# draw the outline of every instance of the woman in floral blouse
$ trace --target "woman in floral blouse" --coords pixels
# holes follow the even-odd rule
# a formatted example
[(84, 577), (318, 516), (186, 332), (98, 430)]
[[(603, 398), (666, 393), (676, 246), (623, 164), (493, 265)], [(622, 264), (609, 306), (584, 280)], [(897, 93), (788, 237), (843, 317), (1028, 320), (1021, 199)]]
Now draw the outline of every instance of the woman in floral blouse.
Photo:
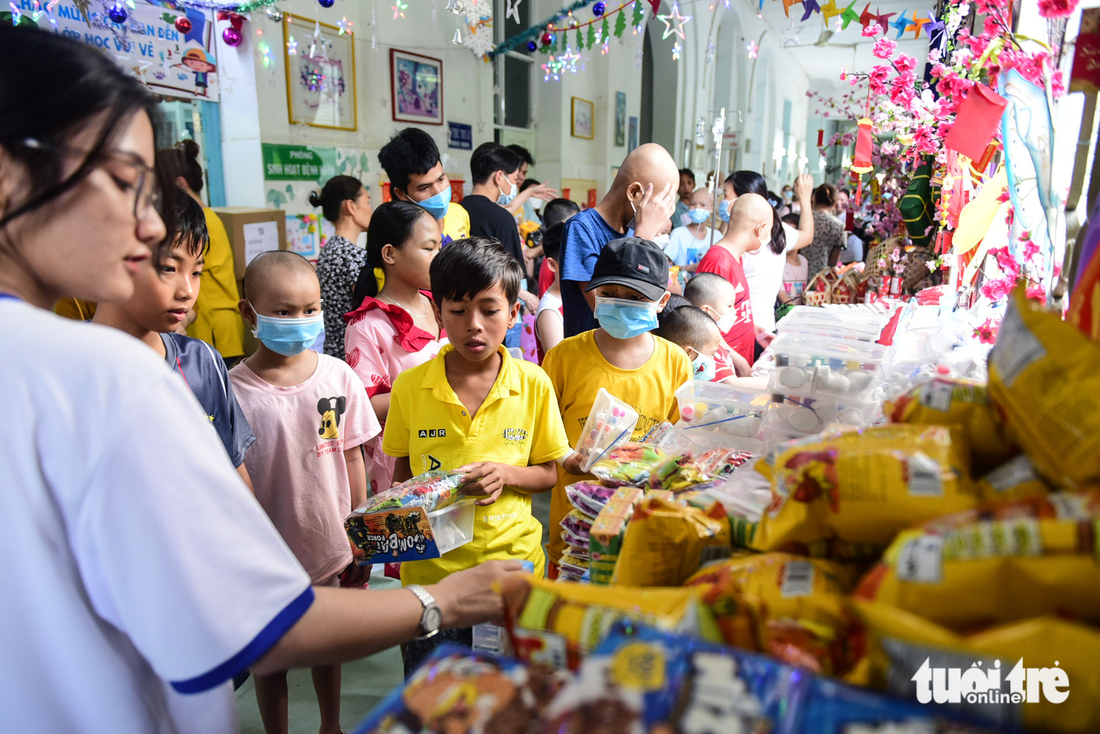
[(835, 264), (846, 243), (843, 225), (833, 214), (837, 200), (837, 190), (832, 184), (825, 183), (814, 189), (813, 198), (814, 238), (811, 244), (804, 249), (803, 253), (808, 261), (808, 273), (811, 280), (818, 273)]
[(368, 228), (372, 213), (370, 193), (358, 178), (340, 175), (329, 180), (320, 192), (311, 192), (309, 200), (312, 206), (322, 208), (323, 217), (335, 225), (335, 236), (329, 238), (321, 250), (316, 269), (320, 283), (325, 325), (324, 353), (342, 360), (345, 356), (345, 314), (352, 310), (351, 300), (357, 278), (367, 260), (366, 251), (356, 243), (358, 239)]

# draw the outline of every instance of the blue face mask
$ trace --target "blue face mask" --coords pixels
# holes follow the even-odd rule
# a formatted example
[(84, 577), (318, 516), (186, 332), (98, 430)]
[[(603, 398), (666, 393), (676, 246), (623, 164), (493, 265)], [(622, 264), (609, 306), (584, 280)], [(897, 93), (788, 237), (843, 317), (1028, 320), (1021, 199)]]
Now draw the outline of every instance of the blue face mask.
[(506, 194), (498, 187), (502, 194), (498, 198), (496, 203), (501, 206), (506, 206), (512, 202), (518, 194), (518, 188), (514, 182), (511, 183), (510, 193)]
[(311, 317), (294, 319), (270, 317), (258, 314), (252, 307), (258, 323), (252, 334), (272, 351), (285, 356), (295, 356), (313, 345), (324, 329), (323, 312)]
[(694, 224), (699, 224), (705, 222), (710, 216), (710, 212), (704, 209), (691, 208), (688, 213), (689, 220)]
[(716, 373), (716, 363), (713, 357), (698, 353), (692, 363), (693, 369), (693, 379), (708, 382), (712, 381)]
[(623, 299), (597, 297), (594, 315), (603, 329), (612, 337), (623, 340), (632, 338), (650, 331), (658, 326), (657, 311), (657, 303), (648, 301), (641, 302)]
[(733, 201), (723, 201), (719, 203), (718, 214), (720, 221), (727, 222), (730, 220), (730, 209), (732, 206)]
[(448, 211), (452, 193), (451, 188), (449, 185), (443, 191), (429, 198), (419, 202), (415, 202), (421, 207), (428, 211), (433, 218), (440, 220), (444, 218)]

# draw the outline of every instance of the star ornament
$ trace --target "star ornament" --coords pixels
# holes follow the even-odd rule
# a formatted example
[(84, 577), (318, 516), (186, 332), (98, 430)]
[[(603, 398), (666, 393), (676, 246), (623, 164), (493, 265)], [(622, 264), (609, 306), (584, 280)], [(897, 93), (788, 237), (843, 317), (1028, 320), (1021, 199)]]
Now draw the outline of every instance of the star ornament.
[(585, 70), (584, 65), (585, 58), (579, 53), (573, 50), (571, 46), (567, 46), (566, 53), (558, 58), (562, 64), (562, 73), (566, 72), (578, 74), (578, 63), (580, 66), (579, 71), (583, 72)]
[(662, 39), (667, 39), (670, 35), (676, 34), (680, 40), (685, 40), (685, 34), (683, 28), (684, 24), (691, 20), (693, 16), (684, 16), (679, 13), (678, 2), (673, 2), (671, 13), (657, 16), (666, 26)]
[(297, 51), (298, 43), (293, 36), (290, 36), (286, 44), (287, 52), (288, 55), (291, 56), (297, 55)]
[(748, 52), (748, 57), (751, 59), (757, 59), (758, 57), (759, 48), (755, 40), (751, 40), (746, 47)]
[(518, 24), (521, 22), (518, 10), (522, 0), (507, 0), (506, 5), (506, 19), (510, 18)]
[(842, 23), (842, 30), (846, 30), (848, 26), (851, 22), (859, 20), (860, 16), (853, 8), (858, 0), (853, 0), (843, 11), (841, 15)]
[(408, 4), (403, 2), (400, 0), (396, 0), (395, 4), (390, 7), (394, 11), (393, 20), (404, 19), (405, 15), (404, 11), (408, 8)]
[(555, 56), (551, 55), (546, 63), (541, 65), (544, 72), (544, 82), (548, 82), (552, 79), (559, 82), (563, 67), (563, 63), (556, 58)]
[(680, 59), (682, 51), (682, 47), (678, 39), (674, 44), (672, 48), (672, 56), (674, 61), (678, 61)]
[(791, 21), (788, 28), (781, 31), (783, 39), (781, 47), (800, 46), (799, 35), (802, 29), (801, 26), (796, 27), (792, 21)]
[(344, 15), (341, 20), (337, 24), (339, 31), (338, 35), (343, 35), (346, 33), (351, 33), (351, 28), (354, 24), (354, 22), (350, 21)]

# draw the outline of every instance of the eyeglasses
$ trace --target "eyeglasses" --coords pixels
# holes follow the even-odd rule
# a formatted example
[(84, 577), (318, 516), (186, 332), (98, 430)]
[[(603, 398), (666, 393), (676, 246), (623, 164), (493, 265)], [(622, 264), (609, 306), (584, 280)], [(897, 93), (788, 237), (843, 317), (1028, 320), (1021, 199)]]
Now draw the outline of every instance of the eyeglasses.
[[(108, 151), (101, 154), (101, 158), (114, 160), (138, 170), (138, 177), (133, 186), (134, 200), (132, 212), (137, 222), (143, 221), (158, 202), (160, 198), (153, 169), (146, 165), (136, 154), (118, 151)], [(26, 138), (21, 142), (24, 147), (36, 150), (48, 150), (63, 154), (87, 155), (88, 151), (75, 148), (45, 144), (34, 138)]]

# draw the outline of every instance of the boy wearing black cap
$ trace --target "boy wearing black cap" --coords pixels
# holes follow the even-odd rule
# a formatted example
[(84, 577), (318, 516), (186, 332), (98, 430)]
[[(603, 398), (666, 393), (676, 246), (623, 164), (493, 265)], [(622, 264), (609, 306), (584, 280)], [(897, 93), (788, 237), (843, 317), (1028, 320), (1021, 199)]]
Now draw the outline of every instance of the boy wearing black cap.
[[(650, 333), (658, 325), (657, 315), (669, 300), (667, 259), (661, 249), (652, 242), (634, 237), (611, 241), (601, 252), (586, 290), (595, 292), (595, 314), (600, 327), (566, 339), (548, 352), (542, 365), (554, 386), (570, 446), (576, 446), (600, 387), (635, 408), (639, 415), (632, 439), (637, 441), (652, 427), (666, 420), (676, 422), (679, 412), (674, 392), (692, 377), (692, 363), (683, 349)], [(564, 487), (592, 476), (571, 474), (558, 466), (558, 480), (552, 495), (549, 553), (551, 578), (556, 577), (557, 565), (565, 548), (557, 527), (570, 509)]]

